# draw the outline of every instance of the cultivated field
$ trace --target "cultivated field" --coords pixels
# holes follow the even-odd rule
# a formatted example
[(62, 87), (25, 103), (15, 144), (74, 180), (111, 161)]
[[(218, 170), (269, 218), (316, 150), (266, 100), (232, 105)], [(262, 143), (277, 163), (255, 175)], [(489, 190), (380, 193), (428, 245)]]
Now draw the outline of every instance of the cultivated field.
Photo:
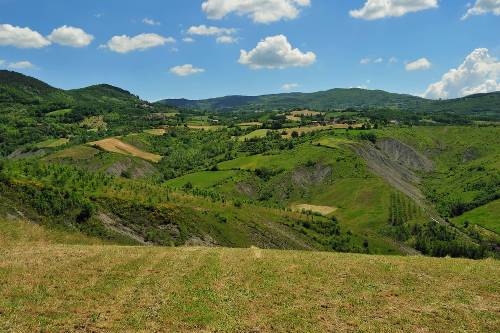
[(22, 221), (0, 220), (0, 277), (0, 332), (119, 332), (132, 331), (155, 332), (391, 332), (496, 332), (500, 324), (500, 263), (491, 259), (479, 261), (417, 257), (375, 256), (312, 252), (263, 250), (259, 249), (127, 247), (104, 245), (74, 245), (78, 243), (95, 244), (99, 242), (73, 235), (65, 236)]
[(265, 137), (270, 130), (268, 129), (258, 129), (254, 131), (253, 131), (246, 135), (239, 137), (238, 141), (243, 141), (252, 139), (256, 138), (260, 138)]
[(306, 204), (297, 204), (292, 206), (292, 210), (300, 212), (304, 211), (309, 212), (318, 213), (322, 215), (328, 215), (336, 211), (337, 209), (336, 207), (326, 206), (322, 206)]
[(307, 117), (314, 116), (322, 114), (323, 113), (315, 111), (307, 110), (300, 110), (298, 111), (292, 111), (291, 114), (292, 116), (301, 117)]
[(248, 127), (259, 127), (263, 125), (261, 122), (243, 122), (245, 123), (241, 123), (237, 124), (237, 126), (245, 128)]
[(68, 143), (69, 143), (69, 139), (65, 138), (61, 138), (57, 139), (49, 139), (42, 142), (36, 144), (35, 146), (38, 148), (53, 148), (65, 145)]
[(134, 146), (125, 143), (116, 138), (107, 138), (102, 140), (89, 143), (90, 146), (97, 147), (106, 151), (127, 155), (138, 157), (150, 161), (154, 162), (158, 162), (163, 158), (159, 155), (146, 152), (141, 150)]
[(153, 129), (150, 129), (144, 130), (144, 132), (151, 135), (160, 136), (164, 135), (166, 132), (167, 131), (163, 128), (157, 128)]
[(288, 115), (286, 117), (287, 120), (295, 122), (299, 122), (301, 121), (301, 117), (300, 116)]
[(332, 125), (328, 125), (326, 126), (307, 126), (291, 128), (286, 128), (281, 130), (283, 137), (288, 137), (289, 139), (294, 131), (300, 135), (302, 134), (314, 132), (328, 130), (332, 129), (335, 127)]

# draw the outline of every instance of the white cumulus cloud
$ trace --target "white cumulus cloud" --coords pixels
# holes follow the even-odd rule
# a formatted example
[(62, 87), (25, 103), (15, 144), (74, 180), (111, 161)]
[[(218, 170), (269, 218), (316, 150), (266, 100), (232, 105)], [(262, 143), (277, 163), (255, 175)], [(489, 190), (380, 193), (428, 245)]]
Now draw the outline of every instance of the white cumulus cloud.
[(270, 23), (285, 19), (293, 19), (297, 18), (302, 7), (310, 6), (310, 0), (207, 0), (202, 3), (202, 9), (210, 19), (221, 19), (230, 13), (234, 13), (238, 15), (251, 17), (255, 23)]
[(93, 36), (87, 33), (83, 30), (79, 28), (64, 25), (64, 26), (54, 29), (48, 37), (49, 40), (55, 43), (66, 46), (77, 47), (84, 47), (90, 44), (94, 38)]
[(183, 65), (177, 66), (170, 68), (169, 72), (170, 71), (173, 75), (174, 74), (178, 76), (187, 76), (199, 73), (203, 73), (205, 70), (201, 68), (197, 68), (195, 67), (191, 64), (187, 64)]
[(190, 37), (186, 37), (182, 39), (183, 42), (188, 43), (193, 43), (196, 41), (192, 38)]
[(133, 37), (130, 37), (126, 35), (116, 36), (112, 37), (104, 47), (109, 49), (115, 52), (122, 53), (126, 53), (137, 50), (147, 50), (145, 49), (161, 46), (167, 43), (174, 43), (177, 41), (171, 37), (164, 37), (160, 35), (152, 33), (144, 33)]
[(240, 53), (239, 63), (248, 66), (253, 69), (259, 69), (263, 68), (274, 69), (283, 69), (289, 67), (300, 67), (312, 65), (316, 60), (316, 55), (312, 52), (308, 52), (304, 53), (297, 48), (292, 48), (292, 45), (288, 41), (286, 36), (282, 35), (278, 35), (276, 36), (268, 37), (260, 41), (255, 48), (249, 51), (241, 50)]
[(380, 57), (378, 59), (377, 57), (374, 61), (374, 63), (378, 64), (383, 63), (384, 59)]
[(441, 80), (430, 85), (424, 94), (426, 98), (455, 98), (477, 93), (485, 93), (500, 90), (500, 63), (495, 57), (491, 56), (488, 49), (484, 48), (475, 49), (475, 50), (467, 56), (464, 62), (457, 68), (452, 69), (442, 76)]
[(367, 0), (362, 8), (350, 11), (350, 15), (355, 18), (370, 20), (381, 19), (387, 17), (399, 17), (411, 12), (415, 12), (438, 7), (438, 0)]
[(410, 62), (405, 65), (405, 69), (408, 71), (426, 70), (430, 69), (432, 65), (430, 61), (428, 59), (424, 58), (420, 58), (420, 59)]
[(220, 44), (231, 44), (236, 43), (238, 42), (238, 38), (233, 36), (220, 36), (216, 38), (216, 42)]
[(462, 18), (463, 20), (468, 18), (471, 16), (479, 15), (483, 15), (488, 13), (492, 13), (497, 16), (500, 15), (500, 0), (476, 0), (476, 3), (468, 9), (466, 13)]
[(9, 69), (28, 69), (36, 67), (30, 62), (28, 61), (20, 61), (18, 62), (10, 63), (8, 66)]
[(157, 21), (153, 20), (155, 19), (148, 18), (144, 18), (142, 21), (143, 23), (148, 25), (157, 26), (161, 25), (161, 22)]
[(286, 83), (282, 85), (281, 89), (285, 91), (290, 91), (299, 87), (299, 84), (295, 83)]
[(369, 64), (371, 61), (371, 59), (369, 58), (363, 58), (360, 60), (360, 64), (365, 65)]
[(36, 31), (34, 31), (27, 27), (23, 28), (17, 26), (13, 26), (9, 24), (0, 24), (0, 46), (13, 46), (19, 48), (40, 48), (45, 47), (51, 44), (51, 42), (39, 33)]
[(236, 33), (236, 29), (232, 28), (223, 28), (212, 26), (201, 25), (197, 26), (192, 26), (188, 29), (187, 33), (191, 35), (211, 36), (230, 35)]

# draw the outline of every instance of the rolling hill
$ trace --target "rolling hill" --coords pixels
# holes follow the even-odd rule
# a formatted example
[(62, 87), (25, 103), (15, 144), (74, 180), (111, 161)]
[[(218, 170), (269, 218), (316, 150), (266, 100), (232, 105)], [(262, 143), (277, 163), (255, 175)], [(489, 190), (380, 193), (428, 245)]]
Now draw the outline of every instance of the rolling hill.
[(55, 139), (67, 139), (85, 136), (90, 138), (101, 139), (105, 133), (119, 135), (128, 131), (131, 127), (148, 129), (159, 123), (151, 115), (162, 115), (173, 111), (171, 108), (147, 102), (125, 90), (105, 84), (98, 85), (72, 90), (64, 90), (55, 88), (37, 79), (12, 71), (0, 70), (0, 137), (0, 155), (6, 156), (16, 152), (23, 153), (17, 149), (23, 147), (29, 149), (28, 145)]
[(168, 99), (157, 102), (160, 104), (173, 106), (181, 108), (196, 109), (208, 111), (241, 111), (256, 110), (260, 111), (281, 110), (288, 110), (294, 108), (306, 108), (321, 111), (339, 109), (388, 108), (419, 113), (448, 113), (458, 115), (468, 115), (485, 119), (500, 120), (500, 92), (472, 95), (461, 98), (446, 100), (431, 100), (409, 95), (390, 93), (379, 90), (353, 89), (335, 89), (312, 93), (290, 93), (256, 96), (229, 96), (202, 100)]
[(350, 89), (343, 89), (337, 88), (332, 90), (310, 93), (289, 93), (255, 96), (229, 96), (202, 100), (168, 99), (159, 101), (159, 103), (178, 107), (191, 108), (214, 111), (215, 110), (231, 110), (241, 108), (258, 109), (268, 109), (310, 108), (312, 109), (323, 110), (368, 107), (404, 107), (425, 102), (425, 100), (421, 98), (409, 95), (389, 93), (381, 90), (370, 90), (354, 88)]
[[(373, 91), (339, 89), (313, 94), (287, 94), (287, 111), (214, 113), (206, 111), (182, 110), (144, 101), (124, 89), (103, 84), (68, 91), (57, 89), (21, 74), (4, 71), (1, 86), (6, 97), (0, 104), (0, 198), (32, 221), (54, 228), (75, 231), (115, 243), (171, 246), (194, 245), (283, 249), (307, 249), (378, 254), (418, 254), (475, 258), (498, 255), (499, 240), (492, 214), (485, 214), (483, 206), (494, 207), (498, 197), (498, 128), (494, 123), (463, 126), (417, 126), (426, 115), (418, 115), (415, 122), (401, 123), (381, 119), (360, 111), (290, 112), (300, 107), (301, 100), (311, 103), (323, 103), (333, 96), (340, 103), (411, 105), (427, 102), (417, 97)], [(224, 107), (248, 103), (257, 98), (279, 106), (284, 95), (270, 95), (262, 97), (234, 97), (220, 101)], [(485, 94), (462, 99), (469, 112), (475, 112), (472, 106), (485, 101), (481, 113), (495, 104), (496, 94)], [(457, 101), (440, 101), (446, 108)]]

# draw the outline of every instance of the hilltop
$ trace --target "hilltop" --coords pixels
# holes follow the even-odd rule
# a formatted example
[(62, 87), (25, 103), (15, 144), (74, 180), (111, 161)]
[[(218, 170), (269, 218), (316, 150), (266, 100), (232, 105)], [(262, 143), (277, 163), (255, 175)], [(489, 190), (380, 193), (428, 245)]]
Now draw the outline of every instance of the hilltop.
[(347, 89), (338, 88), (325, 91), (310, 93), (287, 93), (257, 96), (230, 96), (200, 100), (172, 99), (161, 100), (157, 103), (182, 108), (197, 109), (214, 112), (219, 111), (259, 111), (288, 110), (292, 108), (302, 108), (323, 111), (354, 109), (391, 109), (416, 114), (428, 114), (437, 115), (441, 114), (462, 115), (482, 119), (500, 120), (500, 92), (472, 95), (461, 98), (446, 100), (431, 100), (405, 94), (391, 93), (379, 90), (371, 90), (355, 88)]
[(160, 101), (158, 103), (179, 107), (197, 108), (210, 111), (227, 109), (232, 110), (240, 108), (257, 109), (270, 109), (274, 108), (278, 109), (293, 108), (308, 108), (322, 110), (363, 107), (404, 107), (424, 102), (424, 99), (410, 95), (390, 93), (379, 90), (371, 90), (355, 88), (347, 89), (336, 88), (330, 90), (311, 93), (287, 93), (257, 96), (230, 96), (200, 100), (170, 99)]

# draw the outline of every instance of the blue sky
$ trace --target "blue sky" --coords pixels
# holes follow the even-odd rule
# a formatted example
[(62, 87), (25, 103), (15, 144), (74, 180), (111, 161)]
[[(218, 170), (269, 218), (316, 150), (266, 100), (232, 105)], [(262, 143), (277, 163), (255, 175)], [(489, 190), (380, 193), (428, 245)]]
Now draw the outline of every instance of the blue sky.
[[(242, 0), (145, 0), (141, 1), (95, 0), (76, 1), (60, 0), (0, 0), (0, 23), (5, 30), (0, 29), (0, 66), (29, 74), (63, 89), (76, 88), (98, 83), (109, 83), (126, 89), (148, 100), (177, 97), (204, 98), (235, 94), (251, 95), (282, 92), (287, 89), (307, 92), (340, 87), (363, 87), (403, 93), (422, 94), (435, 98), (457, 97), (468, 93), (498, 90), (500, 78), (500, 7), (497, 0), (408, 0), (414, 9), (402, 14), (408, 8), (387, 8), (375, 18), (367, 11), (355, 14), (351, 12), (384, 0), (258, 0), (251, 9), (235, 5)], [(125, 35), (131, 38), (141, 34), (156, 34), (161, 40), (160, 45), (138, 50), (127, 44), (125, 52), (118, 52), (108, 43), (113, 37)], [(61, 45), (63, 38), (48, 37), (53, 30), (64, 26), (77, 28), (94, 37), (88, 45), (78, 47)], [(41, 40), (29, 41), (39, 45), (20, 45), (16, 29), (25, 27), (40, 34)], [(218, 31), (210, 35), (189, 34), (189, 28), (201, 26), (234, 29)], [(274, 52), (288, 43), (297, 52), (282, 59)], [(457, 67), (464, 74), (459, 79), (442, 76)], [(278, 9), (274, 17), (272, 10), (286, 5), (292, 11), (282, 18), (283, 11)], [(217, 43), (216, 37), (229, 36), (232, 43)], [(258, 43), (265, 38), (277, 36), (285, 38), (270, 38), (258, 48)], [(479, 64), (487, 69), (476, 72), (474, 64)], [(201, 9), (204, 1), (209, 2), (210, 8)], [(247, 51), (245, 59), (240, 54), (240, 49)], [(190, 36), (195, 42), (182, 41)], [(257, 15), (272, 15), (263, 19)], [(462, 19), (469, 10), (470, 16)]]

